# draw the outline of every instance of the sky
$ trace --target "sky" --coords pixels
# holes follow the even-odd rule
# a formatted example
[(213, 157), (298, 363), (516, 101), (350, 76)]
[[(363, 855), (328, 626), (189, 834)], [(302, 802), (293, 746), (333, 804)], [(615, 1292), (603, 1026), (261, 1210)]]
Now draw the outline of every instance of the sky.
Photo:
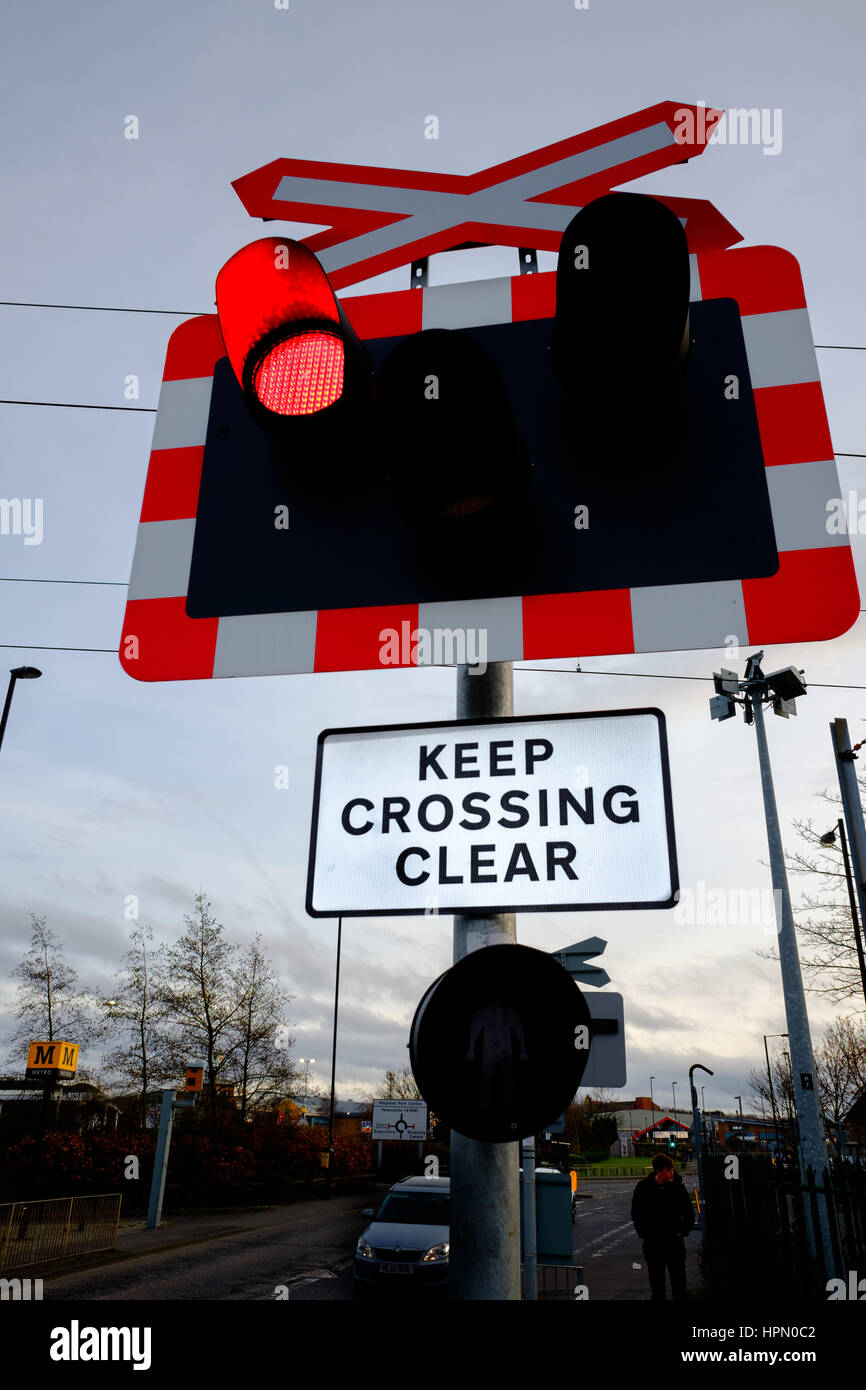
[[(229, 184), (278, 156), (467, 174), (665, 100), (773, 112), (774, 142), (710, 146), (700, 158), (637, 181), (630, 190), (712, 200), (750, 245), (784, 246), (801, 264), (815, 344), (864, 346), (861, 65), (866, 17), (850, 0), (682, 5), (616, 0), (404, 4), (259, 0), (70, 6), (16, 8), (5, 29), (0, 88), (6, 164), (0, 281), (3, 400), (142, 408), (69, 410), (46, 404), (0, 404), (0, 494), (44, 500), (41, 543), (0, 534), (0, 638), (9, 666), (38, 665), (44, 679), (18, 684), (0, 760), (0, 1032), (8, 1033), (15, 994), (11, 971), (28, 947), (30, 913), (46, 916), (87, 988), (109, 991), (127, 945), (129, 896), (160, 940), (174, 941), (201, 890), (231, 938), (244, 945), (257, 931), (289, 991), (296, 1056), (313, 1057), (312, 1080), (328, 1081), (337, 923), (307, 916), (304, 899), (317, 734), (324, 728), (453, 718), (454, 670), (390, 670), (144, 684), (128, 679), (117, 653), (167, 338), (184, 317), (213, 310), (215, 274), (235, 250), (269, 231), (302, 238), (309, 225), (252, 222)], [(685, 1094), (690, 1064), (712, 1067), (705, 1104), (729, 1110), (763, 1057), (763, 1035), (786, 1031), (778, 963), (763, 957), (775, 938), (768, 922), (687, 923), (669, 911), (520, 915), (517, 939), (547, 952), (594, 934), (609, 942), (602, 962), (625, 1002), (628, 1081), (620, 1096)], [(696, 892), (770, 889), (754, 733), (741, 721), (709, 722), (710, 684), (661, 676), (705, 677), (732, 660), (719, 650), (594, 658), (515, 664), (515, 713), (531, 715), (655, 705), (666, 713), (681, 887)], [(420, 996), (451, 961), (451, 918), (355, 918), (344, 923), (337, 1067), (337, 1094), (357, 1099), (407, 1060), (408, 1028)], [(765, 671), (796, 663), (811, 684), (795, 721), (768, 721), (785, 847), (796, 848), (795, 819), (835, 820), (820, 793), (834, 784), (829, 721), (846, 716), (854, 741), (862, 735), (866, 666), (863, 618), (836, 640), (766, 648)], [(864, 354), (821, 347), (817, 354), (836, 454), (866, 454)], [(517, 273), (517, 252), (504, 248), (434, 256), (431, 284)], [(808, 995), (814, 1043), (835, 1016), (857, 1008)], [(863, 459), (838, 457), (840, 496), (862, 495)], [(408, 266), (349, 292), (405, 288)], [(851, 537), (862, 591), (866, 569), (863, 537)], [(35, 304), (175, 312), (106, 312)], [(140, 383), (136, 402), (123, 394), (130, 375)]]

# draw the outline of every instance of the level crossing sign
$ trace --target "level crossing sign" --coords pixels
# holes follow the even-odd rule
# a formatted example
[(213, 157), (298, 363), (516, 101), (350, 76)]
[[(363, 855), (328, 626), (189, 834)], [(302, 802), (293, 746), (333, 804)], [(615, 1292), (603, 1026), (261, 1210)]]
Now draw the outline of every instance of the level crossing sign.
[[(546, 354), (557, 310), (554, 272), (341, 298), (340, 311), (378, 369), (399, 342), (430, 329), (460, 330), (488, 353), (500, 371), (534, 464), (522, 543), (502, 562), (460, 573), (419, 564), (417, 540), (380, 485), (333, 488), (313, 447), (290, 470), (275, 464), (271, 441), (250, 414), (227, 361), (219, 317), (207, 314), (180, 324), (169, 343), (120, 645), (121, 664), (135, 679), (166, 680), (462, 663), (468, 660), (504, 661), (828, 639), (848, 629), (860, 611), (849, 538), (828, 525), (828, 507), (841, 496), (799, 269), (792, 255), (775, 247), (735, 247), (740, 235), (708, 202), (660, 198), (684, 223), (690, 261), (693, 346), (687, 406), (698, 427), (697, 453), (681, 475), (618, 476), (615, 458), (571, 475)], [(307, 239), (335, 289), (446, 247), (484, 240), (556, 250), (573, 211), (622, 183), (701, 153), (712, 122), (681, 119), (693, 108), (664, 103), (477, 174), (457, 176), (278, 159), (235, 184), (252, 216), (327, 221), (330, 228)]]

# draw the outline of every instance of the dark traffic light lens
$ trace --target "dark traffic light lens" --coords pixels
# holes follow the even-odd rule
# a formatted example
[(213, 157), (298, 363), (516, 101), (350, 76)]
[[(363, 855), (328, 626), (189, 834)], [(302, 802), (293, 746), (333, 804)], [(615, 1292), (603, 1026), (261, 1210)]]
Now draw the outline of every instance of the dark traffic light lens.
[(551, 344), (552, 367), (564, 391), (594, 403), (615, 404), (625, 410), (630, 402), (655, 399), (675, 385), (687, 361), (689, 346), (689, 256), (685, 232), (676, 215), (664, 204), (648, 195), (613, 193), (589, 203), (575, 215), (563, 234), (556, 275), (556, 322)]
[(516, 427), (504, 383), (496, 365), (480, 345), (464, 333), (433, 328), (404, 339), (386, 359), (376, 376), (375, 407), (378, 442), (395, 502), (408, 523), (420, 528), (450, 528), (468, 532), (513, 518), (527, 495), (530, 469), (529, 453)]

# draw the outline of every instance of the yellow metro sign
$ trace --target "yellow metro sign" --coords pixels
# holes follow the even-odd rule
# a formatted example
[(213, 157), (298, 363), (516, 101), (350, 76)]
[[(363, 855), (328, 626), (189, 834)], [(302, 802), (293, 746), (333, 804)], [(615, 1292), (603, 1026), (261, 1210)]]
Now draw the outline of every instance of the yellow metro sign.
[(46, 1041), (30, 1041), (25, 1075), (27, 1079), (44, 1076), (53, 1078), (74, 1077), (76, 1072), (80, 1045), (64, 1041), (50, 1040)]

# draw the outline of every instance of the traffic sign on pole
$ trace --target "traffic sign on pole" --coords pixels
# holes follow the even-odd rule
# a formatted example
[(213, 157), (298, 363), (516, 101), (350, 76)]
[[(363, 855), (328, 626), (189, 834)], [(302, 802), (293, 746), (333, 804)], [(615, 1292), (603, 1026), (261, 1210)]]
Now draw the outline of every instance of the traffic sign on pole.
[(410, 1035), (410, 1059), (417, 1086), (433, 1111), (462, 1136), (484, 1142), (509, 1143), (538, 1132), (564, 1112), (581, 1082), (591, 1043), (591, 1016), (581, 993), (551, 955), (519, 944), (486, 947), (462, 958), (429, 987), (417, 1008)]
[(374, 1100), (371, 1137), (375, 1140), (422, 1140), (427, 1137), (428, 1125), (428, 1109), (426, 1101), (412, 1100), (380, 1100)]
[(306, 908), (313, 916), (332, 916), (665, 908), (675, 904), (678, 886), (665, 723), (659, 710), (641, 709), (589, 714), (507, 718), (324, 731), (319, 737)]

